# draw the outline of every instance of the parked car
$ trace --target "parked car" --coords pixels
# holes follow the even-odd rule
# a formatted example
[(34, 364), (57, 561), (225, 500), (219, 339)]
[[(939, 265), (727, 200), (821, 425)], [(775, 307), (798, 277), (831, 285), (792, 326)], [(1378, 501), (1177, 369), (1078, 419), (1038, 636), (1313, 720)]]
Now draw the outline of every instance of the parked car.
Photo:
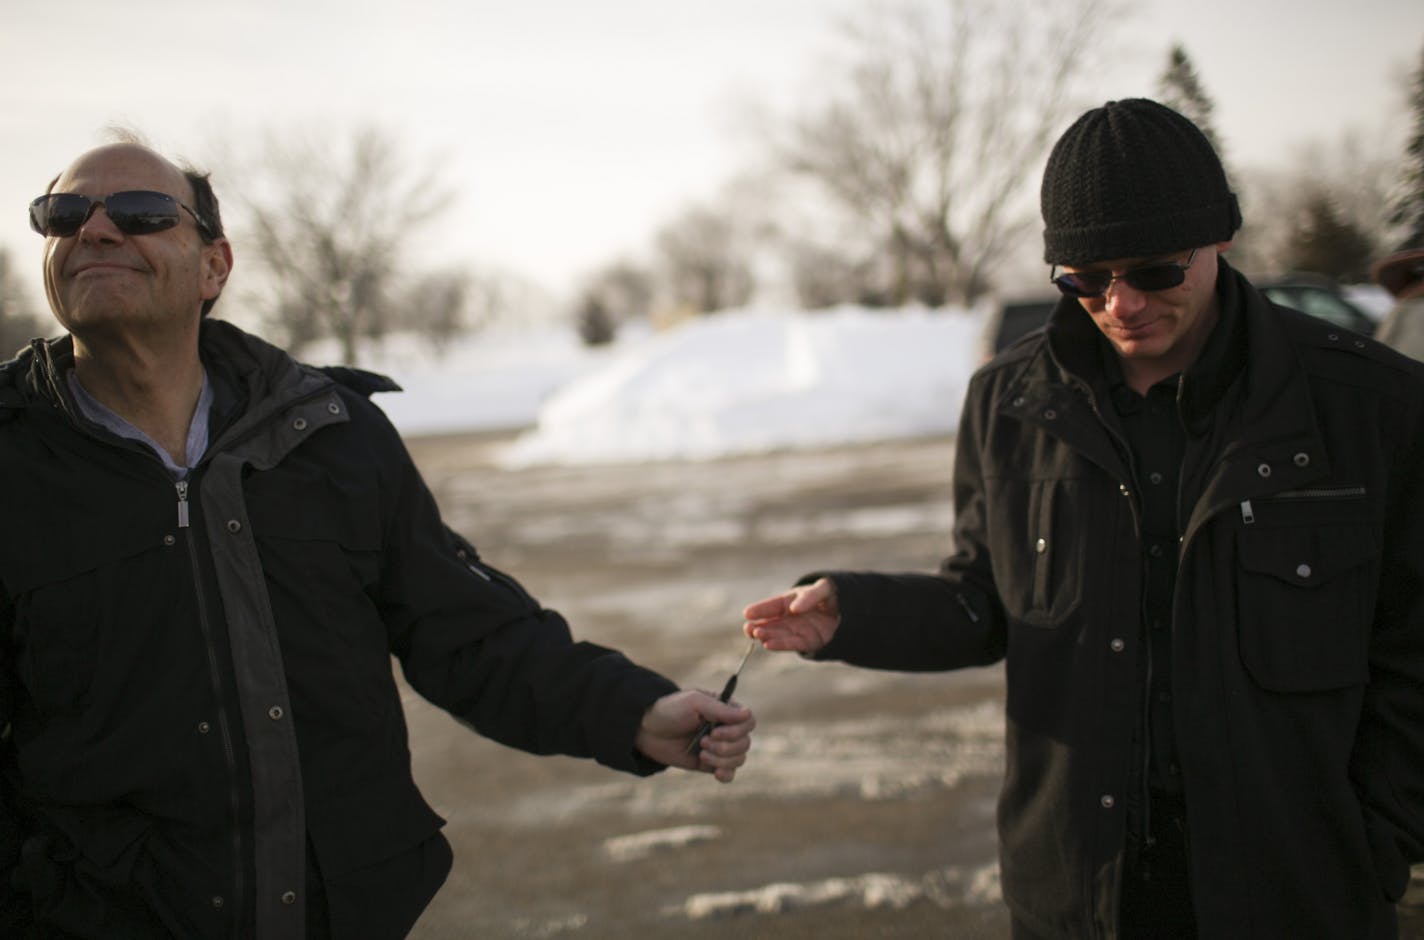
[(1046, 324), (1049, 316), (1061, 296), (1055, 293), (1006, 301), (999, 304), (987, 316), (981, 341), (980, 362), (986, 362), (1021, 337)]
[(1287, 306), (1367, 336), (1374, 334), (1377, 324), (1375, 319), (1345, 297), (1335, 281), (1321, 276), (1305, 274), (1294, 274), (1256, 285), (1275, 303)]

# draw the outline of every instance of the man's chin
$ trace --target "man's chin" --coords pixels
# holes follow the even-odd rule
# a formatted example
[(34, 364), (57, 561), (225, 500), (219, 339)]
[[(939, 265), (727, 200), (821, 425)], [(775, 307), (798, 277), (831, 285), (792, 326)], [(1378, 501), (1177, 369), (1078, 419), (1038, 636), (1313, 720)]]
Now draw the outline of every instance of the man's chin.
[(1149, 330), (1126, 334), (1116, 332), (1109, 338), (1119, 356), (1126, 359), (1156, 359), (1166, 352), (1160, 336)]

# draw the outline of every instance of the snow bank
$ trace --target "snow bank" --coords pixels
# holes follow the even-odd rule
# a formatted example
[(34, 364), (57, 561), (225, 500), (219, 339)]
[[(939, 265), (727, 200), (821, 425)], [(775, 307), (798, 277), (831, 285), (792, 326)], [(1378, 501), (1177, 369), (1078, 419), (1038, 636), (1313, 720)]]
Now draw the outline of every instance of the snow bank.
[(678, 459), (695, 460), (744, 453), (866, 441), (953, 431), (974, 357), (981, 317), (974, 312), (909, 310), (885, 312), (845, 308), (819, 313), (747, 310), (710, 316), (616, 347), (609, 361), (584, 372), (554, 393), (537, 412), (537, 425), (508, 448), (504, 460), (514, 466), (536, 463), (599, 463)]

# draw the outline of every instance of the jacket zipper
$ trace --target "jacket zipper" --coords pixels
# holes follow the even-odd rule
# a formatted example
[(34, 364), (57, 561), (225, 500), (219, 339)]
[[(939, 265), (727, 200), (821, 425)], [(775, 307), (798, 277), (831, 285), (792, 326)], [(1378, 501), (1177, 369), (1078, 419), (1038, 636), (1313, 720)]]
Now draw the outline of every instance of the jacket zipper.
[(493, 582), (493, 577), (472, 559), (467, 551), (462, 548), (456, 551), (457, 558), (472, 572), (487, 582)]
[[(235, 749), (224, 698), (207, 605), (195, 537), (190, 533), (186, 538), (193, 584), (197, 603), (198, 621), (207, 653), (210, 679), (216, 705), (217, 722), (229, 775), (229, 798), (232, 817), (233, 883), (234, 895), (231, 908), (240, 923), (245, 891), (244, 879), (243, 842)], [(179, 528), (189, 529), (188, 481), (177, 481)]]
[[(1307, 501), (1319, 499), (1342, 499), (1363, 498), (1368, 494), (1364, 486), (1342, 486), (1316, 489), (1285, 491), (1265, 498), (1266, 501)], [(1251, 500), (1247, 499), (1240, 502), (1240, 508), (1243, 524), (1249, 525), (1255, 523), (1255, 515)]]
[(1287, 491), (1270, 496), (1269, 500), (1302, 500), (1325, 499), (1361, 498), (1366, 495), (1366, 488), (1362, 486), (1343, 486), (1326, 488)]

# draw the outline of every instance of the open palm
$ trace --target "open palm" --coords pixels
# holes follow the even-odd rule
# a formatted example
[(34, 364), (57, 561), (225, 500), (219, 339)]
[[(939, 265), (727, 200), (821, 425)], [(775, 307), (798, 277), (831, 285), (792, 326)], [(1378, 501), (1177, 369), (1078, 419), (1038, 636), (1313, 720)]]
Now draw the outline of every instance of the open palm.
[(782, 594), (764, 599), (747, 606), (744, 611), (744, 632), (759, 641), (769, 650), (814, 653), (830, 642), (840, 622), (840, 615), (834, 582), (823, 578), (808, 585), (800, 586)]

